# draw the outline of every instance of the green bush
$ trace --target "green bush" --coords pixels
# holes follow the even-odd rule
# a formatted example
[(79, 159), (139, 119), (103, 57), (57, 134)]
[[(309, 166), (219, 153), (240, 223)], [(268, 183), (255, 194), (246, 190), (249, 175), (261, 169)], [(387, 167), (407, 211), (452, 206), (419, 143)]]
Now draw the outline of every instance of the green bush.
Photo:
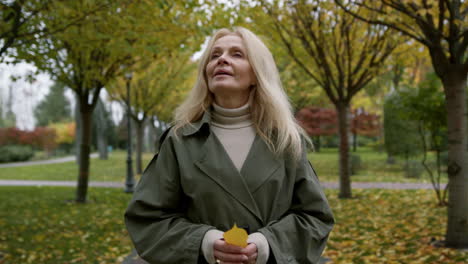
[(350, 156), (351, 174), (352, 175), (353, 175), (357, 174), (358, 170), (362, 167), (362, 164), (360, 156), (357, 154), (351, 154)]
[(24, 161), (28, 160), (33, 157), (34, 153), (34, 152), (31, 146), (27, 145), (6, 145), (0, 147), (0, 162), (9, 162)]
[(440, 161), (442, 166), (447, 166), (448, 164), (448, 152), (446, 151), (442, 152), (440, 154)]
[(420, 161), (413, 160), (409, 160), (405, 166), (405, 176), (408, 178), (420, 178), (422, 173), (423, 173), (424, 169)]

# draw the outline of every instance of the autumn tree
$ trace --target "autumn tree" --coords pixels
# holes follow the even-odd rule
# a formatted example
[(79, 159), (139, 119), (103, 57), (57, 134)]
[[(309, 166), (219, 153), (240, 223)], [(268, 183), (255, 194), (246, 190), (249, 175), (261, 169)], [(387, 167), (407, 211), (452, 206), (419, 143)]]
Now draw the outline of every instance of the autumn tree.
[(61, 7), (59, 1), (45, 0), (15, 0), (11, 1), (3, 0), (0, 3), (0, 19), (3, 23), (0, 23), (0, 61), (3, 61), (6, 55), (14, 57), (19, 60), (17, 52), (12, 52), (12, 49), (20, 50), (31, 45), (37, 44), (37, 40), (46, 38), (58, 32), (64, 31), (70, 26), (78, 24), (89, 15), (97, 11), (108, 7), (106, 1), (102, 1), (102, 3), (85, 10), (77, 16), (70, 17), (65, 21), (52, 20), (47, 23), (42, 23), (48, 19), (47, 14), (51, 11)]
[[(152, 1), (127, 1), (123, 0), (113, 1), (97, 1), (91, 0), (86, 2), (78, 1), (58, 2), (55, 8), (46, 13), (47, 20), (42, 23), (67, 23), (75, 17), (80, 17), (87, 14), (82, 21), (50, 36), (20, 55), (32, 62), (40, 69), (47, 72), (57, 80), (68, 86), (76, 93), (81, 120), (79, 171), (76, 201), (81, 203), (85, 202), (88, 188), (92, 123), (91, 118), (101, 91), (106, 85), (129, 69), (139, 61), (152, 58), (155, 53), (164, 52), (166, 48), (174, 45), (181, 46), (181, 40), (190, 41), (199, 37), (193, 34), (197, 18), (195, 10), (196, 4), (183, 4), (175, 1), (156, 4)], [(106, 5), (106, 9), (99, 9), (95, 7)]]
[(356, 108), (352, 113), (351, 130), (353, 137), (353, 151), (356, 152), (357, 148), (357, 135), (376, 137), (380, 134), (381, 125), (380, 124), (380, 119), (379, 115), (371, 113), (366, 111), (362, 108)]
[(301, 109), (297, 112), (295, 116), (298, 123), (304, 130), (314, 141), (314, 149), (319, 152), (321, 147), (320, 140), (321, 136), (327, 136), (336, 134), (337, 130), (337, 122), (336, 111), (328, 108), (314, 107), (309, 106)]
[[(136, 125), (136, 165), (137, 173), (141, 174), (143, 170), (142, 161), (144, 129), (145, 125), (152, 116), (156, 116), (161, 121), (170, 122), (173, 111), (181, 101), (186, 92), (191, 88), (187, 81), (191, 76), (196, 65), (190, 61), (190, 57), (191, 53), (178, 48), (164, 54), (161, 54), (153, 60), (151, 64), (143, 70), (134, 73), (130, 82), (131, 88), (130, 101), (131, 117)], [(126, 102), (128, 97), (126, 87), (126, 79), (120, 78), (113, 83), (108, 88), (111, 98), (122, 103), (127, 110)]]
[(40, 19), (40, 11), (45, 10), (48, 6), (50, 1), (40, 1), (38, 0), (34, 1), (17, 0), (13, 1), (0, 1), (0, 18), (2, 22), (0, 25), (0, 61), (3, 59), (5, 54), (8, 49), (16, 46), (20, 41), (24, 41), (28, 39), (34, 39), (34, 35), (39, 35), (40, 33), (44, 33), (44, 29), (41, 23), (39, 23)]
[[(468, 1), (456, 0), (437, 1), (431, 0), (408, 1), (404, 0), (383, 0), (373, 4), (368, 1), (359, 0), (353, 1), (347, 1), (335, 0), (341, 7), (355, 17), (372, 25), (381, 25), (391, 28), (420, 43), (428, 49), (434, 70), (443, 83), (447, 108), (448, 140), (449, 144), (448, 151), (449, 199), (446, 239), (446, 245), (454, 248), (468, 247), (468, 178), (467, 147), (466, 85), (468, 73)], [(366, 9), (366, 13), (357, 13), (362, 9)]]
[(351, 99), (377, 75), (385, 60), (391, 53), (395, 47), (392, 34), (388, 27), (371, 25), (364, 23), (349, 15), (332, 3), (317, 0), (312, 1), (275, 2), (261, 1), (264, 9), (269, 15), (273, 23), (272, 28), (279, 36), (280, 42), (287, 50), (289, 55), (304, 71), (311, 78), (323, 88), (329, 99), (337, 109), (340, 140), (340, 157), (339, 161), (340, 173), (340, 198), (352, 198), (350, 178), (349, 136), (349, 123)]

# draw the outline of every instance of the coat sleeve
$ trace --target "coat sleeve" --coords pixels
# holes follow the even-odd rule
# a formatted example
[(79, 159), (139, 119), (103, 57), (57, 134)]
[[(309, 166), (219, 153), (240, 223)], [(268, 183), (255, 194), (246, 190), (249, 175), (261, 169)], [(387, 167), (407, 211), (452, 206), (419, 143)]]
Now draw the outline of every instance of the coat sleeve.
[(332, 213), (317, 177), (305, 154), (304, 154), (295, 170), (296, 176), (290, 209), (279, 219), (271, 222), (259, 230), (267, 238), (272, 252), (277, 263), (318, 263), (320, 257), (325, 247), (328, 236), (334, 224), (334, 219)]
[(143, 259), (152, 264), (159, 263), (197, 263), (200, 255), (200, 246), (205, 233), (214, 227), (206, 225), (192, 223), (185, 218), (185, 197), (180, 184), (179, 169), (174, 149), (173, 137), (168, 137), (162, 145), (158, 156), (153, 159), (145, 170), (125, 213), (125, 222), (131, 238), (138, 253)]

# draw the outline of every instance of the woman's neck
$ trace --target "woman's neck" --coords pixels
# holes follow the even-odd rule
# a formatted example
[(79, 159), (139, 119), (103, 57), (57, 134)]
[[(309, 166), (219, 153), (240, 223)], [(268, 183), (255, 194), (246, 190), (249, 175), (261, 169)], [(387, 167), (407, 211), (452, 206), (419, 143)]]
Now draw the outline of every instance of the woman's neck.
[(230, 109), (234, 109), (243, 106), (248, 103), (249, 99), (250, 92), (245, 93), (225, 94), (214, 94), (214, 102), (219, 106), (223, 108)]

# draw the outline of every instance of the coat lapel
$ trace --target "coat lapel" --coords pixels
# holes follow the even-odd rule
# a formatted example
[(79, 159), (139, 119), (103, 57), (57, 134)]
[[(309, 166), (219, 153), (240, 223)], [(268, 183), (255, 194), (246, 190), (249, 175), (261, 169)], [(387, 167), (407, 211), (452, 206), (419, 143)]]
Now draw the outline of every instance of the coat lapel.
[(254, 194), (263, 183), (271, 177), (274, 173), (280, 166), (281, 162), (271, 151), (268, 147), (266, 143), (257, 135), (249, 153), (241, 170), (241, 173), (246, 181), (249, 188), (250, 193)]
[(206, 141), (201, 149), (199, 158), (195, 161), (195, 165), (203, 171), (203, 172), (220, 186), (253, 214), (258, 217), (261, 222), (263, 222), (260, 212), (249, 190), (248, 186), (235, 167), (222, 145), (212, 132), (210, 133)]

